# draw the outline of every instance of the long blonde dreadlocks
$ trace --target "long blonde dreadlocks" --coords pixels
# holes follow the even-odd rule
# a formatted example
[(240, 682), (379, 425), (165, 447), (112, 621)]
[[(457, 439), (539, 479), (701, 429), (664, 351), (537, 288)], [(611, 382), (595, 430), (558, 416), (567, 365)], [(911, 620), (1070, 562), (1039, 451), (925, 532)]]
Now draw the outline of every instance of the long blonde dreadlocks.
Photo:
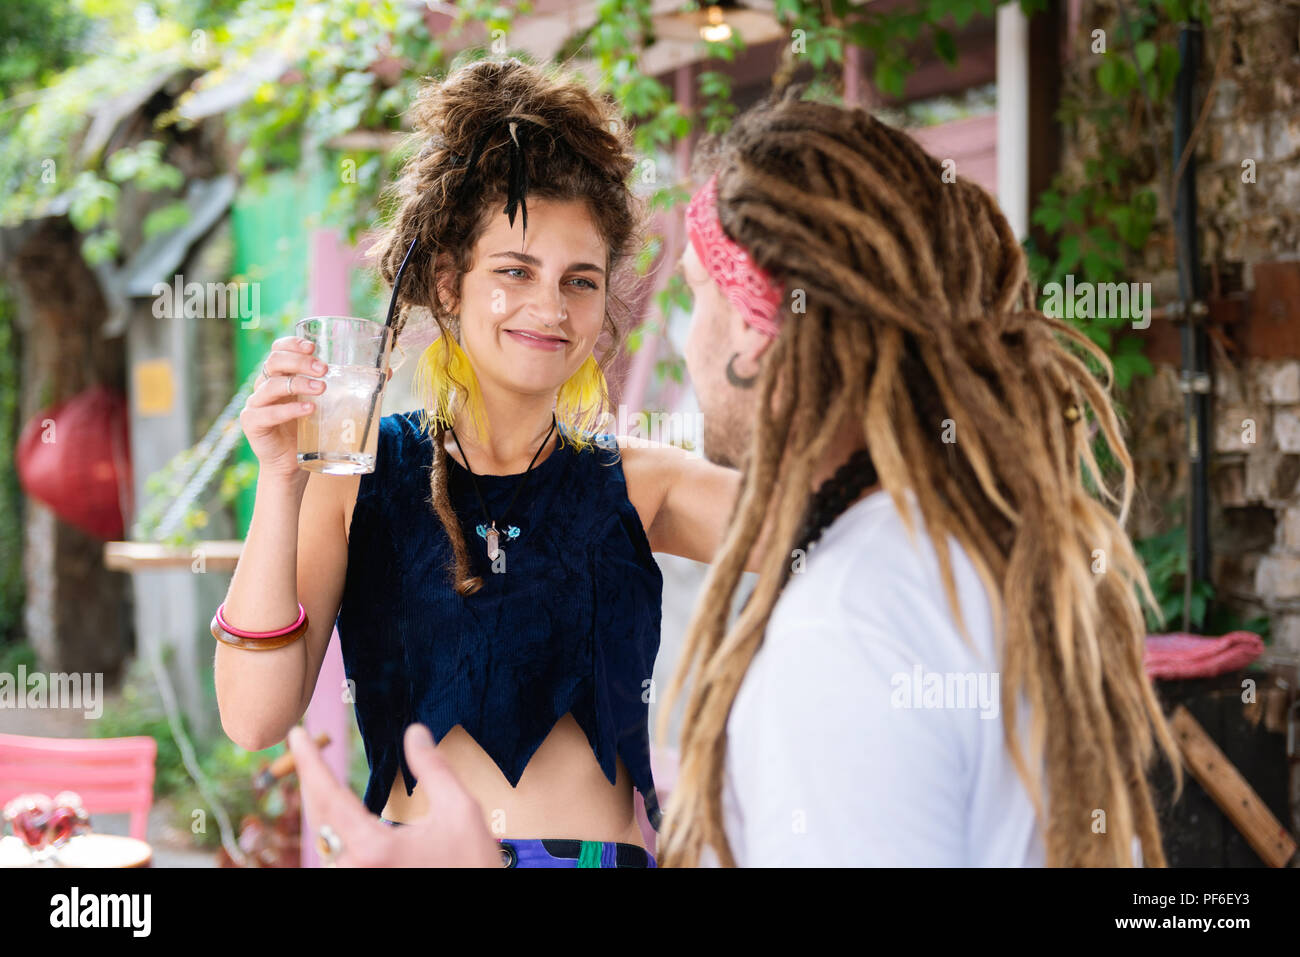
[[(960, 541), (986, 584), (1000, 638), (1005, 741), (1039, 814), (1049, 865), (1131, 865), (1134, 835), (1149, 866), (1165, 864), (1147, 771), (1157, 739), (1182, 783), (1174, 744), (1142, 662), (1145, 627), (1138, 594), (1154, 604), (1144, 572), (1123, 529), (1133, 490), (1132, 466), (1107, 390), (1087, 368), (1088, 354), (1111, 376), (1109, 359), (1081, 332), (1034, 309), (1024, 253), (988, 192), (961, 177), (945, 183), (943, 166), (909, 137), (860, 110), (803, 100), (801, 83), (743, 113), (724, 137), (702, 145), (699, 165), (719, 171), (719, 214), (724, 230), (807, 306), (795, 315), (793, 295), (781, 307), (782, 330), (765, 355), (759, 384), (758, 416), (726, 538), (711, 568), (658, 724), (662, 738), (673, 701), (692, 683), (683, 718), (681, 775), (667, 807), (661, 852), (665, 866), (695, 865), (707, 845), (726, 867), (734, 863), (721, 820), (727, 718), (781, 590), (794, 539), (809, 506), (811, 476), (843, 425), (858, 425), (887, 492), (911, 529), (905, 495), (912, 492), (938, 559), (949, 605), (962, 622), (946, 540)], [(774, 545), (762, 556), (756, 588), (732, 625), (727, 622), (738, 582), (766, 519)], [(1121, 471), (1118, 492), (1108, 487), (1089, 446), (1088, 409)], [(1030, 753), (1041, 760), (1027, 761), (1015, 734), (1018, 693), (1031, 708)], [(1095, 811), (1105, 811), (1105, 832), (1094, 832)], [(1104, 555), (1105, 573), (1092, 570), (1097, 549)], [(955, 429), (955, 443), (939, 441), (944, 428)]]

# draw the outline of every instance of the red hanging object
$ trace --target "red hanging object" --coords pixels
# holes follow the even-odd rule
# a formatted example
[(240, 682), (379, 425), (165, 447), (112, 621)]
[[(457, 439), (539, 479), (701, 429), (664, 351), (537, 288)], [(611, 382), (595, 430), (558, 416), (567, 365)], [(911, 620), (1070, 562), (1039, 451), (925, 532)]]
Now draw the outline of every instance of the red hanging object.
[(21, 486), (27, 495), (49, 507), (62, 521), (103, 540), (122, 540), (126, 523), (122, 508), (133, 509), (132, 480), (126, 397), (120, 392), (98, 384), (36, 415), (23, 429), (15, 448), (15, 462)]

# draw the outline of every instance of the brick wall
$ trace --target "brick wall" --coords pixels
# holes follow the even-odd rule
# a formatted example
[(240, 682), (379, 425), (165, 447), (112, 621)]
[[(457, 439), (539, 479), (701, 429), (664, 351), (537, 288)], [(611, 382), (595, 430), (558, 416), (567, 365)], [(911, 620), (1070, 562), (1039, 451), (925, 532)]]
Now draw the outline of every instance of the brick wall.
[[(1201, 262), (1218, 269), (1225, 293), (1251, 294), (1257, 264), (1300, 259), (1300, 0), (1228, 0), (1213, 5), (1214, 21), (1206, 25), (1200, 88), (1207, 96), (1225, 36), (1232, 44), (1214, 88), (1215, 99), (1196, 148)], [(1213, 377), (1211, 483), (1213, 579), (1218, 595), (1244, 617), (1268, 614), (1277, 643), (1300, 651), (1300, 359), (1257, 347), (1243, 348), (1233, 328), (1212, 329)], [(1185, 426), (1177, 363), (1177, 331), (1166, 320), (1156, 319), (1146, 337), (1157, 371), (1122, 393), (1140, 489), (1131, 530), (1138, 538), (1171, 528), (1185, 521), (1180, 509), (1186, 493)], [(1152, 283), (1156, 307), (1169, 302), (1176, 287), (1172, 232), (1159, 174), (1145, 184), (1161, 196), (1160, 224), (1129, 278)], [(1082, 4), (1081, 27), (1108, 26), (1111, 38), (1120, 37), (1114, 1)], [(1160, 161), (1167, 170), (1172, 139), (1168, 106), (1157, 104), (1156, 131), (1143, 134), (1166, 145)], [(1082, 136), (1066, 140), (1064, 165), (1078, 164)], [(1068, 73), (1096, 69), (1096, 59), (1076, 55), (1066, 67)], [(1255, 182), (1243, 182), (1243, 161), (1253, 161)], [(1128, 51), (1115, 39), (1116, 53)]]

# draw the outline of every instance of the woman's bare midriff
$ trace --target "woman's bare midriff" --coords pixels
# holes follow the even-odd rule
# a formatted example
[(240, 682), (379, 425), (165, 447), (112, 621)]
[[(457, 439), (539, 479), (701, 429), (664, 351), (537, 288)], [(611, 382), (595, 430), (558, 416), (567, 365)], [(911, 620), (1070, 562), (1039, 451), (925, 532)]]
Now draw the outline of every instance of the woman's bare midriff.
[[(499, 839), (527, 839), (546, 838), (617, 842), (646, 846), (635, 813), (631, 781), (622, 760), (617, 761), (616, 782), (612, 786), (601, 769), (584, 732), (569, 713), (560, 719), (529, 762), (516, 788), (512, 788), (494, 761), (459, 724), (439, 741), (438, 750), (482, 808), (489, 833)], [(419, 781), (409, 796), (399, 768), (382, 817), (404, 823), (416, 820), (426, 812), (426, 798)]]
[[(437, 745), (463, 785), (482, 806), (489, 833), (496, 838), (532, 839), (545, 838), (616, 842), (646, 846), (636, 817), (630, 777), (621, 759), (616, 761), (616, 780), (612, 786), (600, 767), (588, 739), (570, 713), (561, 717), (530, 760), (516, 787), (512, 788), (494, 761), (460, 725), (453, 727)], [(404, 823), (418, 819), (426, 810), (426, 797), (418, 781), (410, 796), (399, 768), (382, 814), (386, 819)], [(359, 477), (350, 477), (333, 486), (339, 491), (345, 535), (350, 537), (351, 520), (359, 486)]]

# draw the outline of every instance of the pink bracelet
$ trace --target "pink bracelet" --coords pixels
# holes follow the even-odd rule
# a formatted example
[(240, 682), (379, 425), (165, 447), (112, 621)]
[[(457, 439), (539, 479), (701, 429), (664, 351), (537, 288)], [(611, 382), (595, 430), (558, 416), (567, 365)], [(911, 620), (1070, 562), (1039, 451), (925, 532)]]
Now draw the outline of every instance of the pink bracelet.
[(300, 626), (305, 618), (305, 611), (302, 605), (298, 603), (299, 615), (293, 624), (283, 628), (264, 632), (253, 632), (235, 628), (228, 623), (223, 615), (225, 603), (223, 600), (216, 613), (216, 619), (221, 628), (238, 637), (252, 639), (280, 637), (291, 632)]

